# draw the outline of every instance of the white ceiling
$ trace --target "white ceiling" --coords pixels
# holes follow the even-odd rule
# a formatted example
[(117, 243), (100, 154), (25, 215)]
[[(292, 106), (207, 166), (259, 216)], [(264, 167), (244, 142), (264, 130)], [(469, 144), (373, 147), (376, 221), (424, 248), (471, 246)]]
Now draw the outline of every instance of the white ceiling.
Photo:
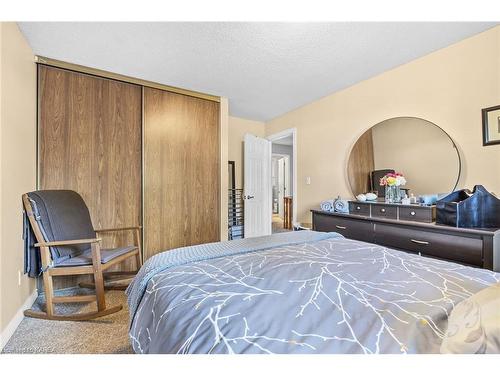
[(376, 23), (372, 22), (352, 23), (189, 23), (164, 22), (160, 23), (67, 23), (21, 22), (19, 26), (33, 49), (35, 54), (170, 85), (227, 97), (229, 98), (231, 115), (256, 120), (266, 121), (320, 98), (492, 27), (495, 23), (440, 22), (404, 23)]
[(277, 139), (272, 141), (273, 144), (281, 145), (292, 146), (293, 144), (293, 139), (292, 135), (290, 135), (283, 138)]

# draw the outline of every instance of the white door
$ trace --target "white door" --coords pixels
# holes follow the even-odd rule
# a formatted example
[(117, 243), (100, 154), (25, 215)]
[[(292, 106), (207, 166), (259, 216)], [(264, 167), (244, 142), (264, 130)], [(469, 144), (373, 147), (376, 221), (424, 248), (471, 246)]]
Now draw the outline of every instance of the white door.
[(278, 196), (279, 202), (279, 215), (283, 220), (284, 218), (284, 207), (285, 185), (284, 177), (285, 169), (285, 159), (283, 156), (282, 158), (278, 160), (278, 178), (279, 198)]
[(245, 134), (244, 141), (244, 238), (253, 237), (266, 235), (270, 235), (272, 230), (272, 206), (271, 161), (271, 142), (265, 139), (249, 134)]
[(291, 157), (287, 156), (284, 159), (284, 188), (284, 196), (287, 197), (291, 197), (293, 194), (290, 184), (291, 182), (291, 177), (290, 175), (292, 166), (290, 162), (290, 158)]

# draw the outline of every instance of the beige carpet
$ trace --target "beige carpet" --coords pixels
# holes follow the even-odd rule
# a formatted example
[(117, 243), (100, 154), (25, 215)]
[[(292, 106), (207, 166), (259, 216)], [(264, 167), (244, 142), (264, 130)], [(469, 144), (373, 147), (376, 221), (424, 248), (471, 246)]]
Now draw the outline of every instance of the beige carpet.
[[(91, 321), (79, 322), (73, 322), (53, 321), (29, 318), (25, 317), (1, 353), (62, 353), (67, 354), (132, 353), (128, 335), (128, 329), (129, 317), (125, 295), (123, 291), (106, 291), (106, 302), (109, 307), (118, 304), (123, 304), (123, 309), (117, 313)], [(87, 311), (95, 308), (95, 303), (88, 303), (84, 304), (58, 304), (56, 308), (58, 312), (62, 313)], [(39, 309), (44, 299), (39, 297), (34, 307)]]
[(279, 215), (275, 214), (273, 214), (272, 223), (272, 233), (274, 233), (287, 232), (291, 230), (285, 229), (284, 228), (284, 222)]

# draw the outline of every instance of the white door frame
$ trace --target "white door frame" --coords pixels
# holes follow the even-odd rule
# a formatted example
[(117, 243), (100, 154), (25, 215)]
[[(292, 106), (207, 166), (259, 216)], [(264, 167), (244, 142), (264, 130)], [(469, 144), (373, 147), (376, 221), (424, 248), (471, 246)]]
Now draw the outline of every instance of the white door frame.
[[(275, 157), (279, 157), (278, 162), (282, 159), (285, 159), (286, 163), (286, 169), (288, 169), (288, 171), (285, 170), (284, 173), (288, 175), (288, 179), (284, 178), (283, 181), (283, 186), (286, 188), (283, 190), (287, 192), (290, 191), (290, 186), (292, 183), (289, 174), (294, 172), (287, 168), (291, 168), (289, 165), (291, 156), (287, 154), (273, 153), (271, 153), (271, 158)], [(279, 206), (279, 210), (278, 214), (283, 218), (281, 214), (283, 214), (283, 200)], [(278, 184), (281, 177), (282, 178), (283, 178), (282, 174), (281, 176), (278, 176)], [(279, 192), (281, 195), (281, 190)], [(271, 183), (272, 185), (272, 181), (271, 179)], [(288, 181), (288, 186), (287, 184)], [(285, 196), (284, 194), (283, 197)]]
[[(292, 206), (293, 214), (292, 223), (293, 225), (297, 224), (297, 198), (298, 196), (297, 191), (298, 189), (297, 180), (297, 129), (296, 128), (289, 128), (274, 134), (270, 135), (265, 138), (272, 142), (288, 136), (292, 135), (292, 157), (293, 183)], [(272, 180), (268, 189), (269, 193), (272, 197)], [(271, 152), (271, 159), (272, 157), (272, 150)]]

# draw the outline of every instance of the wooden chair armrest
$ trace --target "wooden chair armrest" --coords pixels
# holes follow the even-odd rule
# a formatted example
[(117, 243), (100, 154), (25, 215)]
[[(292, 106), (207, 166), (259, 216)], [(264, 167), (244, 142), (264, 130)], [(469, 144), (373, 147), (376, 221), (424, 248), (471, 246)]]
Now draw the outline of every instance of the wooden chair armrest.
[(96, 233), (109, 232), (124, 231), (131, 230), (135, 230), (143, 228), (140, 226), (132, 226), (130, 227), (111, 228), (100, 229), (96, 229), (95, 231)]
[(47, 247), (54, 246), (73, 245), (78, 244), (95, 243), (101, 241), (101, 239), (99, 238), (92, 238), (90, 239), (85, 239), (67, 240), (57, 241), (47, 242), (35, 243), (34, 247)]

